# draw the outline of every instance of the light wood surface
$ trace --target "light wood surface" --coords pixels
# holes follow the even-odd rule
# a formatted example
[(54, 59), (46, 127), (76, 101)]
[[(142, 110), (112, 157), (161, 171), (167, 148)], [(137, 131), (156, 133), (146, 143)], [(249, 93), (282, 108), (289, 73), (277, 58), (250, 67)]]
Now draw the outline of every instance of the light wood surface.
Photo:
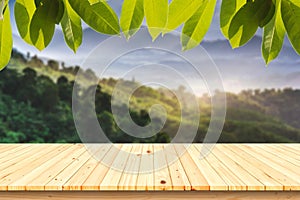
[(126, 200), (130, 199), (139, 200), (174, 200), (178, 199), (185, 200), (185, 199), (192, 200), (212, 200), (210, 199), (217, 200), (300, 200), (300, 192), (233, 192), (231, 191), (223, 192), (213, 191), (215, 192), (204, 191), (198, 192), (200, 191), (186, 191), (180, 192), (176, 191), (170, 192), (171, 191), (157, 192), (123, 192), (121, 191), (117, 192), (113, 191), (109, 192), (105, 191), (99, 192), (80, 192), (76, 191), (70, 192), (49, 192), (0, 192), (1, 200), (97, 200), (101, 199), (110, 200)]
[[(181, 144), (120, 144), (116, 145), (108, 144), (97, 144), (93, 146), (97, 159), (90, 154), (84, 145), (80, 144), (2, 144), (0, 148), (0, 200), (7, 200), (9, 195), (22, 196), (22, 191), (37, 191), (52, 192), (65, 191), (61, 193), (48, 193), (55, 194), (58, 198), (63, 194), (68, 194), (71, 200), (72, 194), (66, 191), (107, 191), (102, 194), (106, 195), (108, 191), (181, 191), (202, 190), (201, 195), (206, 195), (212, 198), (221, 197), (226, 193), (228, 199), (239, 199), (245, 195), (237, 192), (247, 192), (247, 194), (264, 194), (256, 191), (265, 191), (278, 199), (284, 199), (291, 193), (287, 192), (280, 195), (279, 191), (295, 191), (299, 199), (300, 185), (300, 144), (217, 144), (206, 158), (200, 160), (200, 151), (207, 146), (200, 144), (187, 145)], [(32, 196), (43, 193), (27, 192)], [(215, 191), (215, 193), (205, 193), (205, 191)], [(45, 194), (45, 199), (53, 199)], [(77, 192), (72, 199), (76, 199)], [(228, 191), (236, 191), (235, 194)], [(165, 198), (170, 197), (166, 194)], [(93, 195), (97, 193), (88, 193)]]

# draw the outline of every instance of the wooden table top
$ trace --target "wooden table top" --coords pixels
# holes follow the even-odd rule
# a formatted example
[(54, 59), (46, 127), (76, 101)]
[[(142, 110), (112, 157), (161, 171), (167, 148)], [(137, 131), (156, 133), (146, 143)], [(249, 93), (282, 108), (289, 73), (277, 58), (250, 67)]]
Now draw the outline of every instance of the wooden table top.
[[(180, 191), (191, 190), (216, 191), (300, 191), (300, 144), (217, 144), (210, 154), (205, 159), (200, 159), (200, 151), (203, 146), (202, 144), (195, 144), (188, 146), (181, 144), (121, 144), (117, 145), (105, 144), (96, 145), (98, 161), (88, 152), (83, 144), (0, 144), (0, 191), (99, 191), (118, 190), (133, 191), (137, 190), (145, 191), (175, 190)], [(186, 153), (178, 157), (178, 153), (186, 148)], [(146, 174), (145, 169), (152, 169)], [(159, 166), (167, 166), (157, 170)]]

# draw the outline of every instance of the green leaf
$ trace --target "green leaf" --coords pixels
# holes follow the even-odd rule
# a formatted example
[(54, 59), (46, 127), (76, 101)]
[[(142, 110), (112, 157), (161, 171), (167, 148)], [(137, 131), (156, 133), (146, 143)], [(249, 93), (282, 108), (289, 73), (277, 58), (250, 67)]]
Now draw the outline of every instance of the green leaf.
[(37, 8), (32, 18), (30, 26), (30, 37), (33, 44), (37, 49), (42, 50), (48, 46), (52, 39), (54, 34), (56, 19), (57, 21), (57, 17), (59, 10), (59, 2), (56, 0), (42, 0), (42, 4)]
[(144, 8), (145, 16), (148, 27), (149, 32), (152, 37), (152, 38), (154, 41), (163, 30), (166, 25), (167, 21), (168, 13), (168, 0), (146, 0), (147, 3), (144, 3)]
[(208, 1), (204, 1), (200, 7), (196, 12), (185, 24), (182, 32), (181, 39), (182, 45), (184, 50), (187, 50), (195, 47), (198, 46), (207, 32), (210, 26), (212, 19), (213, 19), (214, 11), (216, 4), (216, 0), (206, 0)]
[(34, 0), (35, 6), (36, 8), (40, 6), (41, 4), (42, 6), (42, 1), (44, 0)]
[(92, 28), (97, 31), (101, 33), (108, 34), (118, 34), (120, 33), (120, 29), (117, 15), (115, 13), (111, 8), (105, 1), (101, 1), (92, 5), (90, 4), (88, 0), (69, 0), (69, 2), (72, 7), (83, 20)]
[[(269, 10), (267, 14), (264, 18), (260, 20), (258, 25), (260, 26), (258, 27), (262, 27), (261, 28), (268, 24), (274, 16), (275, 12), (275, 6), (273, 2), (274, 1), (269, 1), (270, 5), (270, 6)], [(281, 0), (276, 0), (279, 1)]]
[(10, 15), (9, 8), (7, 8), (4, 13), (3, 19), (1, 20), (0, 21), (0, 70), (2, 70), (9, 62), (11, 55), (13, 43), (12, 34), (12, 32), (10, 20)]
[(65, 3), (65, 11), (63, 17), (61, 21), (61, 25), (64, 35), (65, 40), (68, 46), (69, 46), (75, 53), (80, 45), (81, 45), (82, 41), (82, 31), (81, 20), (80, 18), (72, 8), (69, 3), (68, 0), (66, 0)]
[(182, 23), (186, 22), (189, 18), (193, 16), (193, 15), (198, 9), (202, 4), (202, 2), (205, 0), (172, 0), (172, 1), (169, 6), (168, 20), (167, 23), (164, 33), (171, 31), (175, 29), (181, 25)]
[(91, 5), (96, 4), (94, 3), (99, 3), (101, 1), (106, 1), (104, 0), (88, 0)]
[(124, 34), (126, 37), (128, 39), (137, 32), (143, 22), (144, 14), (143, 0), (124, 0), (122, 7), (122, 9), (120, 19), (120, 25)]
[(284, 25), (288, 35), (288, 37), (293, 47), (299, 55), (300, 53), (300, 22), (299, 24), (300, 16), (300, 1), (298, 0), (282, 0), (281, 9), (282, 17)]
[(57, 12), (55, 23), (58, 24), (59, 24), (62, 19), (63, 15), (64, 15), (65, 7), (63, 0), (57, 0), (58, 2), (58, 6), (59, 4), (58, 9), (58, 14)]
[(7, 4), (4, 0), (0, 0), (0, 20), (3, 20), (3, 15), (5, 8)]
[(229, 39), (232, 47), (234, 48), (239, 47), (245, 44), (253, 37), (257, 30), (260, 23), (267, 17), (272, 5), (272, 0), (256, 0), (252, 1), (247, 1), (247, 2), (235, 15), (232, 20), (230, 24), (229, 31)]
[(281, 0), (277, 0), (276, 5), (276, 11), (275, 15), (272, 19), (264, 28), (263, 38), (262, 47), (262, 53), (266, 63), (267, 64), (271, 61), (277, 57), (280, 52), (281, 51), (284, 39), (285, 31), (284, 25), (281, 16)]
[(17, 27), (21, 37), (29, 44), (32, 45), (32, 43), (30, 37), (30, 31), (29, 33), (30, 24), (31, 20), (36, 9), (35, 4), (33, 1), (23, 0), (17, 0), (15, 4), (14, 11), (15, 19)]
[(232, 19), (236, 13), (246, 2), (246, 0), (223, 0), (221, 5), (220, 18), (220, 24), (221, 30), (224, 36), (228, 39), (229, 37), (229, 32), (228, 34), (230, 24)]

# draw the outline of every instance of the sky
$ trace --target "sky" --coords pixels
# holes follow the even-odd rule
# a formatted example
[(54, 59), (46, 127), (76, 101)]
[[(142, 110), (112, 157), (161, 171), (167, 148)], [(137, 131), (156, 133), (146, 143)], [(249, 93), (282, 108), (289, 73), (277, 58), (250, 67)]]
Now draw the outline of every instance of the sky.
[[(278, 58), (269, 65), (266, 66), (261, 55), (261, 30), (258, 30), (255, 37), (247, 44), (240, 48), (233, 50), (223, 36), (219, 28), (220, 0), (218, 2), (212, 24), (201, 45), (212, 59), (218, 69), (226, 91), (234, 92), (238, 92), (244, 89), (284, 88), (287, 87), (300, 88), (300, 56), (295, 53), (286, 38), (283, 49)], [(65, 45), (62, 33), (58, 26), (52, 42), (44, 51), (40, 52), (33, 47), (28, 45), (20, 38), (13, 20), (14, 47), (24, 53), (29, 52), (33, 55), (35, 54), (44, 59), (55, 59), (64, 62), (68, 65), (84, 65), (84, 60), (95, 47), (109, 37), (95, 32), (83, 23), (84, 31), (84, 35), (83, 42), (76, 55)], [(190, 70), (182, 60), (174, 58), (170, 55), (164, 54), (160, 52), (150, 52), (146, 50), (142, 50), (125, 56), (113, 63), (111, 70), (109, 75), (117, 77), (117, 76), (131, 69), (138, 64), (146, 64), (155, 60), (160, 64), (171, 66), (175, 69), (183, 68), (191, 75), (193, 70)], [(148, 73), (136, 74), (135, 79), (145, 80), (150, 73), (154, 77), (160, 77), (161, 73), (150, 70)], [(120, 15), (122, 2), (121, 0), (111, 0), (109, 3), (119, 16)], [(174, 50), (180, 47), (180, 40), (178, 34), (174, 33), (169, 41), (173, 46)], [(114, 52), (116, 49), (112, 45), (107, 47), (102, 56), (104, 58), (108, 56), (109, 52)], [(199, 92), (203, 90), (200, 82), (204, 80), (197, 82), (194, 78), (191, 84), (197, 88)], [(88, 66), (97, 72), (100, 68), (96, 66)], [(205, 78), (209, 80), (215, 78), (209, 76)], [(177, 87), (179, 83), (174, 82), (174, 87)], [(194, 54), (195, 59), (200, 55)], [(151, 37), (144, 33), (145, 37)], [(11, 13), (13, 18), (13, 10)], [(11, 6), (12, 11), (14, 6)]]

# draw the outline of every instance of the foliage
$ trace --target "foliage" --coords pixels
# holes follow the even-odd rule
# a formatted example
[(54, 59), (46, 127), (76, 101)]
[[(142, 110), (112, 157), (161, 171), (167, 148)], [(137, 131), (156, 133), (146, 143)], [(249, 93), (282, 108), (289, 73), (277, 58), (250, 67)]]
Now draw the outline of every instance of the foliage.
[[(74, 123), (72, 111), (72, 96), (74, 81), (74, 66), (66, 74), (67, 70), (47, 65), (57, 65), (57, 61), (51, 60), (46, 64), (35, 57), (25, 59), (23, 55), (14, 50), (10, 66), (0, 73), (0, 142), (4, 143), (13, 142), (26, 142), (71, 143), (80, 142)], [(271, 89), (261, 90), (247, 90), (237, 94), (227, 93), (228, 109), (224, 128), (219, 142), (300, 142), (300, 128), (299, 124), (300, 112), (300, 90), (286, 89), (280, 90)], [(112, 90), (117, 81), (123, 81), (125, 93), (126, 87), (140, 84), (134, 81), (110, 79), (102, 79), (97, 87), (95, 98), (95, 106), (98, 120), (106, 135), (112, 142), (127, 143), (140, 143), (144, 142), (155, 143), (159, 142), (166, 143), (171, 141), (178, 131), (179, 125), (187, 126), (195, 126), (188, 121), (180, 122), (181, 111), (179, 102), (172, 93), (164, 89), (155, 89), (143, 86), (135, 91), (130, 101), (130, 114), (133, 121), (140, 126), (149, 125), (150, 119), (147, 110), (154, 104), (160, 104), (166, 108), (168, 117), (164, 127), (159, 133), (152, 137), (143, 139), (130, 136), (122, 131), (117, 125), (111, 111), (111, 96)], [(198, 131), (194, 142), (202, 142), (207, 131), (210, 120), (211, 110), (210, 99), (209, 95), (203, 95), (199, 101), (201, 112)], [(190, 99), (190, 94), (180, 86), (176, 92)], [(86, 78), (91, 79), (91, 70), (86, 70)], [(83, 113), (84, 119), (88, 115)], [(182, 111), (188, 114), (189, 110)], [(83, 70), (77, 67), (76, 70)], [(82, 95), (89, 96), (87, 93)]]
[(183, 49), (190, 49), (199, 45), (209, 28), (213, 17), (215, 5), (216, 5), (216, 0), (212, 0), (210, 1), (205, 1), (199, 8), (192, 17), (188, 20), (186, 22), (183, 28), (182, 37), (182, 43)]
[(64, 4), (59, 0), (41, 0), (36, 9), (32, 17), (30, 24), (30, 30), (29, 30), (31, 42), (38, 50), (42, 50), (48, 46), (51, 41), (53, 37), (55, 28), (55, 24), (59, 23), (61, 21), (62, 15), (64, 11)]
[(262, 46), (262, 53), (266, 63), (268, 63), (278, 56), (282, 47), (284, 39), (285, 34), (285, 30), (283, 22), (281, 16), (281, 0), (276, 1), (276, 8), (275, 15), (270, 22), (264, 28)]
[(282, 16), (283, 21), (288, 35), (290, 41), (297, 53), (300, 54), (300, 37), (298, 33), (299, 33), (300, 29), (299, 19), (300, 15), (300, 2), (296, 0), (282, 0), (281, 10)]
[[(6, 66), (10, 59), (10, 55), (12, 50), (13, 42), (12, 35), (12, 31), (10, 21), (10, 15), (9, 8), (8, 8), (4, 10), (4, 14), (3, 18), (2, 15), (0, 18), (0, 70), (4, 67)], [(0, 14), (1, 16), (2, 14), (2, 9), (0, 9)]]
[[(184, 24), (182, 31), (181, 41), (184, 50), (188, 50), (200, 44), (210, 26), (216, 4), (216, 0), (172, 0), (170, 4), (167, 0), (124, 0), (122, 8), (122, 12), (119, 20), (116, 14), (106, 1), (98, 0), (42, 0), (38, 1), (30, 0), (17, 0), (15, 4), (15, 19), (19, 33), (24, 40), (38, 49), (43, 50), (52, 41), (55, 24), (60, 24), (62, 28), (67, 45), (75, 52), (81, 44), (82, 40), (82, 33), (81, 20), (97, 31), (104, 34), (120, 34), (121, 28), (128, 40), (140, 28), (145, 16), (150, 34), (154, 40), (162, 33), (164, 34), (173, 30)], [(284, 37), (286, 32), (290, 41), (296, 52), (300, 54), (300, 37), (298, 33), (300, 32), (300, 26), (298, 22), (300, 15), (300, 4), (298, 0), (223, 0), (221, 5), (220, 26), (223, 34), (230, 42), (233, 48), (239, 47), (245, 45), (254, 35), (258, 28), (263, 28), (264, 32), (262, 47), (262, 54), (267, 64), (277, 57), (281, 50)], [(0, 0), (0, 69), (4, 68), (9, 61), (12, 47), (12, 36), (8, 4), (8, 0)]]
[(118, 19), (116, 14), (115, 13), (107, 3), (106, 1), (100, 1), (96, 0), (91, 3), (87, 0), (69, 0), (69, 2), (71, 6), (77, 13), (82, 19), (86, 23), (92, 28), (101, 33), (108, 34), (119, 34), (120, 31)]
[(272, 17), (270, 18), (269, 15), (270, 12), (273, 17), (274, 13), (274, 6), (272, 0), (258, 1), (247, 1), (247, 3), (238, 10), (232, 19), (228, 30), (229, 40), (233, 48), (242, 46), (248, 42), (254, 35), (259, 27), (262, 27), (266, 25)]
[(139, 29), (142, 24), (142, 23), (144, 16), (144, 10), (143, 1), (137, 0), (124, 0), (123, 7), (122, 5), (122, 10), (120, 20), (120, 24), (125, 36), (128, 39)]
[(153, 39), (154, 40), (156, 39), (163, 30), (167, 22), (168, 12), (168, 0), (148, 0), (148, 2), (144, 4), (144, 11), (147, 24), (150, 27), (154, 27), (151, 29), (149, 29), (149, 32)]
[(81, 45), (82, 41), (82, 33), (81, 20), (80, 18), (72, 8), (67, 0), (66, 2), (65, 0), (65, 9), (63, 17), (61, 21), (61, 24), (64, 35), (65, 40), (68, 46), (75, 52), (76, 52), (77, 48)]

